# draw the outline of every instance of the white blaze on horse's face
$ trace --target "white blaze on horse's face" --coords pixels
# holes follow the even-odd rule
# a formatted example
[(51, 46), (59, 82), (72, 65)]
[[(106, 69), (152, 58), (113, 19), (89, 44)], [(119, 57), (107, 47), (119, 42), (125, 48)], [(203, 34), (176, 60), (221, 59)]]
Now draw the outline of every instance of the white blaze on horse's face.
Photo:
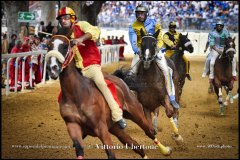
[(62, 42), (64, 41), (58, 40), (60, 39), (55, 39), (53, 42), (53, 50), (57, 50), (58, 52), (59, 45), (64, 43)]
[(145, 51), (145, 59), (148, 59), (149, 57), (150, 51), (151, 50), (147, 49)]
[[(56, 72), (59, 68), (57, 61), (57, 57), (53, 56), (50, 58), (50, 67), (52, 71), (52, 72)], [(64, 43), (64, 42), (58, 39), (56, 39), (52, 42), (53, 44), (53, 50), (54, 50), (58, 51), (59, 45)]]
[(53, 67), (58, 65), (57, 60), (57, 58), (55, 57), (51, 57), (50, 62), (50, 68), (54, 68)]

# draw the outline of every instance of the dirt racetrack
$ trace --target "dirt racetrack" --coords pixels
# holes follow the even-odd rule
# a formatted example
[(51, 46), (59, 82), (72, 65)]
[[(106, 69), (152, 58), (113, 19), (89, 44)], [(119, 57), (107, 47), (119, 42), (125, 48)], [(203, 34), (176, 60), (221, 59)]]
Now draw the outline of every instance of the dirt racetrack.
[[(191, 67), (190, 71), (193, 81), (187, 80), (183, 90), (182, 101), (180, 110), (179, 131), (185, 142), (181, 145), (177, 145), (171, 138), (172, 129), (162, 106), (161, 106), (158, 124), (159, 130), (157, 137), (163, 144), (172, 147), (173, 151), (171, 155), (166, 157), (160, 154), (159, 150), (154, 148), (154, 144), (134, 122), (127, 120), (128, 125), (125, 130), (131, 137), (141, 144), (151, 149), (145, 149), (145, 152), (149, 158), (162, 159), (235, 159), (239, 158), (239, 129), (238, 100), (235, 100), (233, 104), (229, 104), (225, 111), (225, 116), (219, 116), (219, 108), (216, 95), (208, 95), (208, 78), (202, 78), (201, 76), (204, 64), (204, 57), (188, 57), (191, 61)], [(33, 91), (22, 93), (12, 93), (8, 96), (4, 95), (2, 90), (2, 95), (2, 158), (27, 159), (72, 159), (76, 158), (74, 148), (72, 148), (72, 142), (69, 136), (64, 122), (60, 116), (57, 101), (58, 94), (60, 90), (59, 81), (51, 81), (44, 85), (40, 85)], [(98, 138), (88, 136), (85, 140), (85, 158), (98, 159), (107, 158), (104, 149), (98, 148), (102, 144)], [(113, 141), (115, 146), (119, 146), (119, 149), (116, 149), (116, 157), (125, 159), (130, 158), (142, 158), (131, 149), (122, 148), (123, 146), (117, 138), (112, 136)], [(105, 66), (103, 70), (111, 73), (120, 66), (124, 64), (131, 64), (129, 59), (126, 61)], [(235, 82), (233, 92), (234, 96), (237, 92), (238, 82)], [(224, 93), (224, 99), (226, 94)]]

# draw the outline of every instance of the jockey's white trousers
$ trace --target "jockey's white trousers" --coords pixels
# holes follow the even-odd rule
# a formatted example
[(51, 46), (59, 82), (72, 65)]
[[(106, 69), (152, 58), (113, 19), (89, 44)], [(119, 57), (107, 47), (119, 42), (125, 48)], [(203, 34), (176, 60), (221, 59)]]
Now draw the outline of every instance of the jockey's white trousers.
[[(213, 50), (212, 51), (212, 55), (210, 63), (210, 72), (209, 77), (210, 79), (214, 79), (214, 66), (216, 59), (219, 54), (217, 51)], [(237, 75), (236, 68), (236, 60), (237, 59), (233, 58), (232, 65), (232, 76), (236, 76)], [(222, 49), (219, 49), (223, 51), (223, 47)]]
[(207, 56), (204, 67), (204, 69), (203, 73), (206, 74), (207, 74), (210, 68), (210, 63), (212, 55), (211, 51), (212, 52), (211, 50), (210, 52)]
[[(164, 75), (165, 79), (165, 84), (168, 94), (170, 98), (170, 101), (175, 100), (175, 89), (174, 84), (172, 78), (172, 72), (173, 72), (171, 68), (169, 67), (168, 66), (164, 55), (163, 55), (160, 50), (159, 53), (157, 55), (158, 58), (156, 60), (157, 63), (159, 68), (161, 69)], [(131, 72), (135, 74), (137, 74), (137, 70), (140, 63), (139, 59), (140, 60), (138, 53), (137, 55), (136, 53), (132, 61), (131, 68)]]

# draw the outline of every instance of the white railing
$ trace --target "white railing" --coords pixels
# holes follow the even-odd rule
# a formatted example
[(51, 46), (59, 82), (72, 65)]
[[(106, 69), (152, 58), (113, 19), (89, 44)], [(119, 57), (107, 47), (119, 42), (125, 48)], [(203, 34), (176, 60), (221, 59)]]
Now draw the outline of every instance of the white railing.
[(119, 50), (121, 46), (125, 46), (125, 44), (120, 44), (122, 45), (104, 45), (97, 48), (100, 50), (101, 56), (101, 64), (103, 65), (108, 64), (114, 62), (118, 62), (119, 60)]
[[(7, 59), (7, 74), (6, 91), (6, 95), (10, 94), (9, 93), (9, 87), (10, 63), (15, 57), (16, 59), (14, 63), (15, 63), (15, 83), (14, 92), (17, 92), (17, 88), (18, 70), (18, 62), (21, 58), (22, 62), (22, 90), (24, 90), (25, 85), (24, 81), (25, 77), (25, 61), (27, 58), (27, 57), (31, 56), (31, 60), (34, 55), (41, 55), (41, 58), (45, 58), (44, 57), (43, 55), (47, 54), (47, 51), (45, 50), (40, 50), (38, 51), (25, 52), (14, 54), (6, 54), (2, 55), (2, 59)], [(46, 66), (46, 62), (44, 62), (43, 74), (43, 78), (42, 81), (45, 82)], [(32, 65), (30, 65), (30, 85), (32, 85)]]
[[(45, 50), (40, 50), (36, 51), (26, 52), (14, 54), (3, 54), (2, 57), (2, 61), (4, 60), (6, 61), (7, 59), (7, 73), (6, 77), (7, 77), (6, 85), (5, 90), (6, 88), (6, 95), (9, 95), (10, 91), (9, 93), (10, 86), (9, 88), (10, 62), (10, 61), (15, 58), (16, 58), (15, 62), (15, 83), (14, 92), (17, 92), (17, 88), (18, 70), (18, 61), (21, 60), (22, 60), (22, 88), (21, 92), (22, 91), (25, 89), (25, 85), (24, 81), (25, 77), (25, 61), (27, 58), (27, 57), (31, 56), (31, 60), (34, 55), (41, 55), (41, 59), (44, 61), (43, 70), (43, 74), (42, 83), (46, 83), (45, 78), (46, 80), (46, 65), (45, 56), (43, 55), (47, 54), (47, 51)], [(119, 50), (121, 46), (125, 46), (125, 44), (120, 44), (122, 45), (106, 45), (98, 47), (99, 51), (100, 49), (101, 57), (101, 64), (103, 65), (119, 61)], [(32, 65), (30, 65), (30, 80), (29, 78), (30, 83), (30, 87), (32, 87)]]

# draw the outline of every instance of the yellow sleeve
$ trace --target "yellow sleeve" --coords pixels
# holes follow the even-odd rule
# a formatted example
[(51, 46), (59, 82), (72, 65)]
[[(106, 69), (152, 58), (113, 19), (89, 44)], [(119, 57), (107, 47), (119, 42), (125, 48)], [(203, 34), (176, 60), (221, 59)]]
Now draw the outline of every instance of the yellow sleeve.
[(81, 30), (85, 33), (90, 33), (92, 35), (92, 39), (90, 39), (96, 42), (99, 37), (101, 32), (99, 28), (97, 26), (93, 26), (86, 21), (80, 21), (76, 24), (80, 26)]
[(172, 47), (174, 45), (172, 41), (170, 39), (169, 41), (169, 36), (166, 34), (164, 34), (163, 37), (163, 41), (167, 46)]
[(163, 44), (162, 33), (162, 29), (160, 24), (158, 23), (156, 23), (155, 29), (155, 33), (159, 28), (160, 30), (158, 37), (157, 36), (158, 41), (157, 46), (158, 48), (162, 48)]

